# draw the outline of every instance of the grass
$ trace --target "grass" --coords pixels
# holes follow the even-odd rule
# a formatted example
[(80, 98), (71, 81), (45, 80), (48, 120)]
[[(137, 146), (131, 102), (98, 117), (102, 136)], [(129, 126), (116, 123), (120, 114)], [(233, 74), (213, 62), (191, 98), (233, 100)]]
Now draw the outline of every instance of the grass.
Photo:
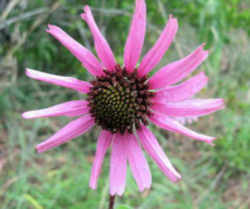
[[(164, 65), (169, 62), (187, 54), (201, 42), (207, 42), (210, 50), (210, 57), (199, 70), (204, 70), (209, 77), (209, 85), (198, 95), (202, 97), (225, 97), (227, 108), (220, 112), (203, 118), (189, 127), (206, 134), (217, 136), (216, 147), (211, 147), (176, 134), (172, 134), (152, 127), (156, 135), (170, 159), (183, 176), (183, 180), (177, 184), (173, 184), (163, 175), (155, 164), (148, 158), (153, 178), (152, 189), (140, 193), (129, 171), (128, 173), (126, 191), (122, 197), (117, 199), (116, 209), (124, 209), (128, 208), (147, 209), (155, 208), (164, 209), (196, 209), (246, 209), (250, 207), (249, 191), (250, 173), (250, 157), (249, 153), (250, 143), (249, 125), (250, 105), (249, 79), (250, 75), (250, 61), (247, 55), (250, 53), (250, 40), (247, 29), (242, 26), (249, 21), (246, 13), (249, 9), (249, 3), (242, 1), (185, 1), (159, 1), (155, 3), (147, 1), (149, 14), (148, 19), (150, 25), (148, 30), (144, 49), (144, 53), (152, 46), (164, 24), (165, 20), (164, 15), (171, 13), (178, 17), (180, 28), (175, 42), (167, 53), (160, 65)], [(0, 52), (4, 52), (0, 62), (1, 84), (5, 83), (9, 85), (0, 85), (0, 177), (0, 209), (57, 209), (66, 208), (70, 209), (91, 208), (106, 209), (107, 205), (109, 184), (108, 180), (109, 170), (109, 155), (106, 156), (101, 177), (96, 191), (89, 190), (88, 184), (91, 167), (93, 160), (98, 129), (93, 130), (69, 143), (42, 154), (35, 153), (34, 147), (68, 122), (67, 118), (25, 120), (21, 118), (21, 113), (26, 110), (42, 108), (73, 99), (77, 99), (80, 95), (68, 90), (28, 79), (23, 74), (24, 66), (64, 75), (73, 75), (84, 80), (88, 78), (78, 62), (62, 47), (44, 32), (47, 22), (58, 24), (79, 40), (84, 40), (84, 44), (92, 46), (90, 33), (77, 17), (80, 11), (81, 2), (75, 1), (71, 4), (60, 0), (61, 7), (53, 13), (49, 15), (27, 36), (27, 40), (6, 59), (6, 55), (15, 47), (15, 42), (7, 40), (0, 34), (0, 41), (5, 40), (0, 46)], [(86, 2), (96, 8), (95, 12), (98, 24), (102, 25), (102, 28), (117, 56), (117, 60), (122, 61), (123, 45), (127, 33), (120, 33), (129, 24), (133, 1), (102, 1), (102, 5), (96, 0)], [(22, 34), (29, 30), (40, 16), (14, 24), (6, 30), (12, 38), (16, 37), (17, 29)], [(45, 2), (35, 1), (23, 10), (17, 7), (9, 14), (9, 18), (36, 8), (49, 7), (53, 2)], [(116, 8), (122, 15), (112, 14), (110, 8)], [(238, 9), (232, 11), (233, 6)], [(101, 12), (103, 7), (106, 13)]]

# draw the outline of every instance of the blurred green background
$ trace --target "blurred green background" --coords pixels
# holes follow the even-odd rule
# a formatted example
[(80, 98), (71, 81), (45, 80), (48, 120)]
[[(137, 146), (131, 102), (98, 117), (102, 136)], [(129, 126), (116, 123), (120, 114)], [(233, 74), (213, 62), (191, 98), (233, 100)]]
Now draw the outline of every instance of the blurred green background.
[[(134, 0), (69, 0), (0, 0), (0, 209), (78, 209), (89, 208), (102, 209), (107, 208), (108, 190), (109, 156), (106, 156), (97, 191), (93, 191), (88, 188), (88, 184), (98, 130), (98, 128), (62, 146), (42, 154), (35, 153), (34, 146), (51, 135), (70, 120), (66, 118), (23, 120), (20, 115), (23, 111), (42, 108), (73, 99), (80, 98), (78, 94), (69, 90), (29, 79), (24, 74), (25, 67), (33, 68), (41, 71), (63, 75), (71, 75), (83, 80), (91, 79), (79, 62), (61, 45), (45, 32), (48, 23), (60, 26), (77, 40), (93, 51), (93, 41), (89, 30), (80, 17), (83, 5), (87, 4), (91, 6), (97, 22), (112, 48), (118, 61), (122, 64), (123, 50), (134, 6)], [(158, 67), (187, 55), (201, 43), (205, 41), (210, 52), (209, 58), (195, 73), (204, 70), (209, 77), (209, 85), (198, 95), (202, 97), (224, 97), (227, 106), (225, 110), (203, 118), (188, 127), (209, 135), (217, 136), (215, 147), (190, 140), (186, 137), (153, 128), (156, 135), (170, 159), (183, 176), (183, 180), (177, 184), (172, 183), (164, 176), (153, 162), (149, 159), (153, 180), (152, 189), (141, 194), (129, 172), (125, 194), (117, 200), (116, 208), (159, 209), (250, 209), (250, 58), (250, 0), (244, 0), (146, 0), (148, 14), (147, 34), (143, 51), (143, 55), (153, 45), (171, 13), (179, 19), (179, 30), (175, 40)]]

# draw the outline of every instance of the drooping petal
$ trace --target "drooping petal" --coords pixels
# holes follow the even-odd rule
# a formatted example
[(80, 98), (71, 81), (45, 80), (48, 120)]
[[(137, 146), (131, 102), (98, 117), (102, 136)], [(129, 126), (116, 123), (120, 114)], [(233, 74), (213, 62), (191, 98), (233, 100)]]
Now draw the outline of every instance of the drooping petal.
[(138, 72), (140, 76), (143, 76), (148, 74), (160, 61), (168, 49), (174, 38), (178, 29), (178, 24), (177, 19), (170, 15), (169, 18), (168, 22), (165, 27), (159, 38), (155, 44), (144, 57), (139, 67)]
[(48, 25), (48, 29), (46, 31), (49, 33), (59, 41), (60, 41), (62, 45), (63, 45), (75, 56), (92, 75), (97, 76), (102, 75), (103, 73), (101, 65), (97, 59), (88, 49), (84, 47), (72, 38), (65, 32), (60, 28), (56, 26), (52, 25)]
[(112, 139), (112, 134), (109, 132), (104, 130), (100, 133), (97, 144), (96, 149), (95, 159), (92, 166), (91, 175), (89, 185), (92, 189), (96, 189), (97, 185), (98, 178), (100, 174), (103, 160), (107, 150), (111, 143)]
[(26, 75), (31, 78), (45, 82), (60, 86), (67, 87), (65, 88), (70, 88), (82, 93), (88, 93), (90, 89), (92, 86), (89, 82), (87, 82), (76, 79), (72, 77), (68, 77), (55, 75), (42, 72), (30, 69), (26, 69)]
[(139, 146), (135, 136), (133, 135), (129, 135), (129, 136), (127, 139), (127, 151), (128, 159), (131, 169), (132, 173), (141, 192), (146, 188), (150, 188), (152, 179), (150, 171), (148, 164), (140, 147)]
[(68, 141), (81, 135), (91, 128), (95, 123), (93, 118), (89, 115), (85, 115), (87, 116), (83, 116), (69, 123), (55, 134), (45, 141), (37, 145), (36, 148), (39, 153), (46, 151), (50, 149), (58, 146)]
[(196, 116), (189, 116), (187, 117), (170, 117), (172, 118), (182, 124), (182, 125), (191, 124), (198, 121), (198, 117)]
[(206, 86), (208, 79), (204, 73), (205, 72), (202, 72), (195, 76), (194, 76), (188, 80), (181, 83), (181, 84), (174, 86), (168, 87), (164, 89), (157, 91), (155, 97), (151, 99), (155, 102), (177, 102), (192, 98), (195, 94), (199, 92), (204, 86)]
[(173, 119), (159, 113), (154, 113), (150, 118), (150, 119), (153, 123), (161, 128), (165, 129), (169, 131), (182, 134), (197, 140), (206, 142), (207, 143), (211, 145), (213, 145), (212, 142), (215, 138), (216, 137), (212, 137), (201, 134), (198, 133), (193, 131), (182, 125)]
[(149, 81), (149, 85), (151, 89), (164, 88), (169, 85), (176, 83), (181, 80), (187, 76), (192, 72), (206, 59), (208, 55), (208, 51), (203, 50), (204, 44), (202, 44), (202, 45), (189, 55), (182, 59), (169, 64), (161, 69), (153, 75)]
[(179, 173), (174, 168), (162, 149), (157, 140), (153, 134), (147, 127), (143, 126), (142, 125), (141, 130), (138, 130), (137, 133), (141, 141), (142, 146), (143, 146), (146, 151), (156, 163), (162, 171), (171, 181), (175, 182), (181, 179), (181, 177)]
[(134, 69), (138, 60), (139, 60), (144, 41), (145, 34), (146, 30), (146, 6), (144, 0), (136, 0), (136, 6), (131, 24), (129, 34), (127, 38), (127, 39), (124, 52), (124, 62), (126, 69), (128, 72), (132, 72)]
[(126, 167), (127, 167), (126, 163), (127, 155), (126, 151), (127, 147), (126, 145), (127, 135), (125, 135), (115, 134), (114, 138), (112, 142), (112, 148), (110, 166), (110, 195), (117, 195), (121, 196), (123, 193), (125, 188), (126, 180)]
[(152, 105), (152, 109), (159, 112), (163, 113), (169, 116), (177, 117), (179, 116), (183, 117), (192, 116), (203, 116), (219, 110), (224, 108), (224, 103), (223, 99), (190, 99), (192, 100), (187, 100), (180, 102), (175, 102), (177, 103), (171, 102), (159, 103), (155, 103)]
[(55, 105), (51, 107), (43, 109), (30, 111), (26, 112), (22, 114), (22, 117), (26, 119), (37, 118), (46, 117), (65, 116), (73, 117), (74, 116), (78, 116), (89, 112), (88, 102), (83, 100), (77, 100), (73, 101), (67, 102), (61, 104)]
[(85, 6), (84, 9), (84, 13), (81, 14), (82, 19), (85, 20), (89, 27), (93, 36), (94, 40), (95, 48), (98, 55), (104, 65), (108, 70), (112, 70), (115, 68), (116, 64), (115, 58), (111, 49), (108, 43), (103, 36), (100, 31), (95, 21), (90, 8), (89, 6)]

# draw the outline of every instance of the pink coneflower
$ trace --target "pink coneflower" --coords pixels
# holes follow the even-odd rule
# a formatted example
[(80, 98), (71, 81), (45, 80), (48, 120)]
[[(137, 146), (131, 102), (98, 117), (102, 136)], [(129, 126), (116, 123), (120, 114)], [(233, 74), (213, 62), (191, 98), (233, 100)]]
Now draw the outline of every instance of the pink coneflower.
[(50, 24), (47, 31), (65, 46), (82, 64), (94, 78), (92, 82), (81, 81), (71, 77), (65, 77), (44, 73), (29, 69), (26, 70), (26, 75), (34, 79), (73, 89), (87, 95), (87, 99), (67, 102), (47, 108), (23, 113), (23, 117), (28, 119), (33, 118), (58, 116), (79, 117), (68, 124), (47, 140), (35, 147), (40, 153), (60, 145), (83, 134), (95, 125), (100, 126), (102, 130), (98, 138), (96, 154), (92, 169), (89, 186), (94, 190), (97, 186), (97, 182), (107, 148), (111, 147), (110, 176), (110, 195), (122, 195), (125, 189), (127, 162), (128, 161), (134, 178), (140, 191), (151, 187), (151, 173), (141, 147), (147, 152), (167, 177), (174, 182), (180, 180), (181, 176), (172, 165), (157, 141), (154, 135), (147, 126), (149, 122), (169, 131), (180, 133), (189, 137), (212, 144), (215, 138), (197, 133), (183, 126), (178, 120), (188, 118), (194, 118), (209, 114), (223, 108), (224, 104), (222, 99), (193, 99), (193, 96), (207, 84), (207, 78), (203, 72), (176, 85), (180, 81), (192, 73), (208, 56), (208, 52), (203, 49), (204, 43), (196, 49), (189, 55), (180, 60), (167, 65), (163, 67), (151, 77), (147, 75), (159, 62), (169, 47), (174, 38), (178, 28), (177, 20), (169, 15), (169, 20), (159, 38), (155, 44), (144, 57), (138, 67), (136, 65), (139, 59), (143, 45), (146, 28), (146, 6), (144, 0), (136, 0), (136, 6), (124, 51), (124, 66), (122, 67), (117, 63), (110, 47), (97, 26), (89, 7), (85, 6), (82, 18), (88, 25), (93, 35), (95, 47), (99, 60), (87, 49), (73, 39), (59, 27)]

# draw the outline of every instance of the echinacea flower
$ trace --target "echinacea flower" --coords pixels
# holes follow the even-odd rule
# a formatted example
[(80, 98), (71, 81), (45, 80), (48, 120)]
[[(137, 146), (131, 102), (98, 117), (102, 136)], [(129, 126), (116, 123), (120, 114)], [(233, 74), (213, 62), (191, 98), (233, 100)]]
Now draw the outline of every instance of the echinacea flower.
[(90, 82), (83, 81), (70, 77), (66, 77), (40, 72), (26, 68), (26, 75), (34, 79), (69, 88), (87, 95), (87, 99), (67, 102), (44, 109), (31, 111), (23, 113), (23, 117), (28, 119), (32, 118), (62, 116), (79, 117), (68, 124), (47, 140), (36, 146), (37, 152), (43, 152), (60, 145), (83, 134), (95, 125), (100, 126), (102, 130), (98, 138), (96, 154), (92, 169), (89, 186), (94, 190), (97, 186), (97, 182), (107, 148), (111, 147), (110, 174), (110, 195), (122, 195), (125, 189), (127, 162), (128, 161), (134, 178), (140, 191), (151, 187), (151, 173), (141, 147), (145, 150), (169, 179), (174, 182), (180, 180), (181, 176), (172, 165), (162, 149), (154, 135), (147, 126), (149, 122), (169, 131), (179, 133), (197, 140), (204, 141), (211, 145), (215, 138), (197, 133), (185, 127), (178, 121), (198, 117), (212, 113), (223, 108), (224, 104), (223, 99), (197, 99), (193, 96), (207, 84), (207, 76), (202, 72), (179, 84), (176, 84), (192, 73), (208, 56), (203, 44), (196, 49), (189, 55), (180, 60), (164, 66), (150, 78), (149, 73), (159, 62), (169, 47), (174, 38), (178, 28), (177, 20), (170, 14), (168, 22), (156, 43), (145, 55), (138, 67), (136, 66), (140, 57), (143, 45), (146, 28), (146, 6), (144, 0), (136, 0), (136, 6), (124, 51), (124, 66), (118, 65), (109, 45), (101, 33), (88, 6), (84, 6), (84, 12), (81, 16), (89, 26), (94, 39), (94, 44), (99, 60), (87, 49), (73, 39), (59, 27), (49, 24), (47, 31), (65, 46), (82, 64), (95, 79)]

